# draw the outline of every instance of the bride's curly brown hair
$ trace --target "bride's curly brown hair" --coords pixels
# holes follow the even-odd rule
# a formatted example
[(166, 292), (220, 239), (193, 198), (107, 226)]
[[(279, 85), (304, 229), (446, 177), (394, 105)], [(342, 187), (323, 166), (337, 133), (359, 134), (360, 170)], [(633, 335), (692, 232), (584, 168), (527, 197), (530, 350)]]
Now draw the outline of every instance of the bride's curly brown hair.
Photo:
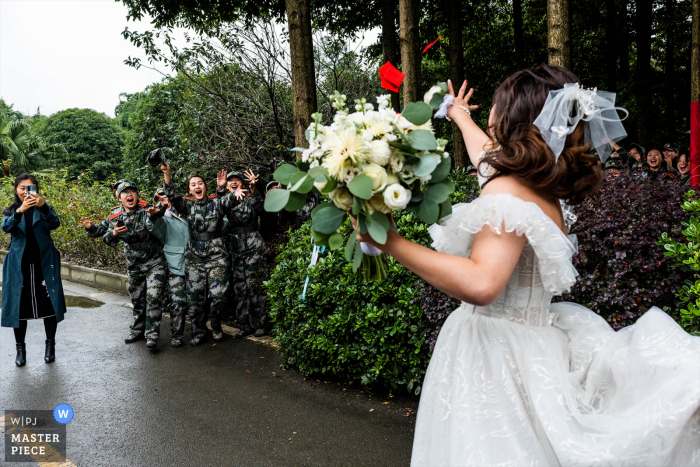
[(492, 166), (498, 175), (513, 175), (519, 178), (534, 190), (542, 191), (556, 198), (566, 200), (568, 204), (579, 204), (599, 187), (602, 180), (602, 169), (597, 158), (590, 155), (590, 147), (584, 143), (584, 125), (582, 121), (566, 139), (565, 148), (557, 160), (538, 129), (533, 123), (541, 111), (550, 91), (563, 88), (566, 83), (579, 83), (579, 79), (569, 71), (558, 66), (541, 65), (533, 69), (522, 70), (508, 77), (496, 90), (493, 97), (494, 117), (489, 129), (496, 150), (487, 152), (481, 163)]

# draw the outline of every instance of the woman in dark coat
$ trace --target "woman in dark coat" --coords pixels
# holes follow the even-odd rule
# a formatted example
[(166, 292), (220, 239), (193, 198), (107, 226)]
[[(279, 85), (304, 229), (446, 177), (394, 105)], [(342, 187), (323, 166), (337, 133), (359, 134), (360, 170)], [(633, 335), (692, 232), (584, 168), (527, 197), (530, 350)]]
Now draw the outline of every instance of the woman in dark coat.
[(59, 227), (60, 222), (55, 212), (43, 199), (39, 194), (38, 182), (34, 176), (24, 173), (16, 177), (14, 185), (15, 197), (14, 202), (3, 211), (2, 231), (11, 234), (11, 244), (3, 265), (3, 285), (1, 319), (1, 327), (13, 327), (17, 346), (16, 365), (23, 366), (26, 362), (25, 338), (28, 319), (43, 319), (46, 335), (45, 361), (49, 363), (55, 361), (55, 335), (58, 322), (62, 321), (66, 308), (60, 274), (60, 255), (54, 246), (49, 231)]

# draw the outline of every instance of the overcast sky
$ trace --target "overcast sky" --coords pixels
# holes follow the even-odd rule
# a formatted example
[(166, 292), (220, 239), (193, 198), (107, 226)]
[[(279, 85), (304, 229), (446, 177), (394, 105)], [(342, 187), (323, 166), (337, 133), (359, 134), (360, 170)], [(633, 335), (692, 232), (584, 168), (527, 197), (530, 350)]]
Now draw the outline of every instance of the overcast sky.
[(129, 55), (144, 58), (142, 53), (120, 35), (125, 26), (141, 31), (148, 29), (148, 22), (136, 23), (126, 21), (126, 6), (113, 0), (0, 0), (0, 97), (23, 113), (33, 115), (39, 105), (42, 114), (48, 115), (67, 108), (91, 108), (113, 117), (121, 92), (131, 93), (143, 90), (147, 85), (160, 80), (162, 76), (157, 72), (144, 68), (137, 70), (122, 64)]

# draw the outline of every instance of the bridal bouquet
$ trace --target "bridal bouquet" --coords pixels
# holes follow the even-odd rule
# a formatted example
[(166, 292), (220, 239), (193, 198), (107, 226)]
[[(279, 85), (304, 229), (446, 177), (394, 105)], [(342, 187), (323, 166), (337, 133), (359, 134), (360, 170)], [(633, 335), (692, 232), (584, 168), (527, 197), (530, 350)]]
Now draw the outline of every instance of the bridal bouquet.
[[(265, 201), (265, 209), (270, 212), (297, 210), (305, 204), (308, 191), (317, 190), (328, 199), (313, 210), (311, 231), (315, 244), (335, 250), (343, 247), (343, 239), (338, 230), (351, 214), (356, 216), (358, 229), (380, 244), (386, 243), (388, 230), (392, 227), (389, 216), (392, 211), (405, 209), (416, 214), (426, 223), (434, 223), (452, 212), (449, 196), (456, 187), (447, 178), (451, 164), (449, 154), (445, 152), (446, 140), (435, 138), (431, 123), (432, 113), (440, 104), (447, 87), (443, 82), (426, 94), (426, 102), (410, 103), (400, 115), (390, 107), (390, 95), (377, 97), (377, 107), (363, 99), (355, 101), (355, 113), (346, 108), (346, 96), (336, 92), (330, 100), (336, 112), (329, 126), (321, 123), (321, 113), (312, 114), (314, 121), (305, 132), (310, 148), (293, 148), (303, 153), (296, 165), (284, 164), (275, 171), (274, 178), (288, 188), (270, 191)], [(356, 273), (361, 267), (364, 280), (380, 280), (387, 275), (387, 257), (369, 244), (356, 244), (356, 237), (352, 234), (345, 245), (345, 255)]]

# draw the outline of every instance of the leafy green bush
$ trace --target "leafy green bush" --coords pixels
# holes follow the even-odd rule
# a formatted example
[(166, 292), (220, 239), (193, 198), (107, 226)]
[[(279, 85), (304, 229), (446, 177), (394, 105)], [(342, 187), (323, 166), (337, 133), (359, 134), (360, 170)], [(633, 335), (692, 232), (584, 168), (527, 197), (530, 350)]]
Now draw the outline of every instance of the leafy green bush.
[[(92, 180), (89, 172), (75, 180), (70, 180), (66, 169), (38, 178), (40, 191), (47, 203), (53, 207), (60, 219), (62, 225), (51, 234), (57, 249), (61, 252), (63, 260), (91, 267), (121, 272), (125, 271), (125, 263), (121, 248), (112, 248), (106, 245), (99, 239), (90, 239), (79, 222), (81, 217), (88, 217), (95, 223), (99, 222), (107, 216), (111, 207), (117, 204), (111, 189), (111, 181), (97, 182)], [(14, 197), (13, 187), (14, 177), (0, 178), (0, 205), (3, 209), (11, 204)], [(7, 249), (12, 236), (4, 234), (0, 236), (0, 248)]]
[[(685, 237), (685, 241), (677, 242), (666, 233), (663, 233), (656, 245), (661, 245), (667, 250), (664, 254), (677, 260), (673, 266), (688, 272), (688, 278), (683, 281), (683, 286), (676, 295), (680, 300), (675, 310), (665, 310), (680, 319), (680, 323), (687, 332), (696, 335), (700, 335), (700, 280), (698, 280), (700, 271), (700, 221), (694, 214), (700, 213), (700, 199), (695, 197), (695, 191), (691, 190), (685, 196), (684, 202), (681, 206), (684, 211), (692, 213), (688, 222), (681, 222), (685, 229), (681, 232)], [(696, 279), (694, 283), (691, 279), (691, 275)]]
[[(278, 263), (265, 285), (270, 305), (270, 317), (275, 323), (274, 331), (286, 365), (296, 367), (305, 375), (317, 374), (332, 375), (344, 381), (395, 388), (402, 387), (418, 395), (430, 356), (430, 351), (425, 338), (434, 333), (432, 327), (443, 324), (424, 319), (420, 292), (427, 284), (390, 257), (388, 277), (380, 283), (370, 282), (366, 283), (352, 273), (352, 265), (346, 261), (342, 250), (320, 253), (317, 265), (309, 267), (313, 247), (308, 223), (291, 233), (289, 241), (277, 258)], [(399, 233), (405, 238), (429, 246), (428, 226), (412, 214), (404, 212), (396, 219)], [(475, 179), (461, 172), (452, 172), (451, 177), (458, 187), (451, 200), (457, 202), (473, 199), (478, 192)], [(350, 227), (342, 226), (341, 232), (344, 243), (350, 234)], [(305, 300), (302, 296), (307, 274), (309, 279)]]
[[(270, 305), (270, 317), (275, 323), (274, 331), (286, 365), (297, 367), (305, 375), (315, 374), (334, 375), (342, 380), (369, 385), (375, 384), (393, 388), (404, 386), (418, 395), (429, 357), (421, 322), (422, 310), (416, 300), (419, 290), (413, 285), (418, 277), (390, 258), (388, 277), (381, 283), (365, 283), (352, 272), (352, 265), (345, 261), (343, 250), (322, 252), (315, 266), (309, 267), (312, 245), (309, 222), (291, 234), (289, 242), (278, 257), (278, 263), (269, 281), (265, 283)], [(403, 214), (396, 222), (402, 236), (426, 245), (429, 238), (426, 225), (420, 222), (411, 214)], [(344, 226), (340, 230), (346, 241), (351, 232), (350, 227)], [(307, 273), (310, 280), (304, 300), (302, 295)]]

